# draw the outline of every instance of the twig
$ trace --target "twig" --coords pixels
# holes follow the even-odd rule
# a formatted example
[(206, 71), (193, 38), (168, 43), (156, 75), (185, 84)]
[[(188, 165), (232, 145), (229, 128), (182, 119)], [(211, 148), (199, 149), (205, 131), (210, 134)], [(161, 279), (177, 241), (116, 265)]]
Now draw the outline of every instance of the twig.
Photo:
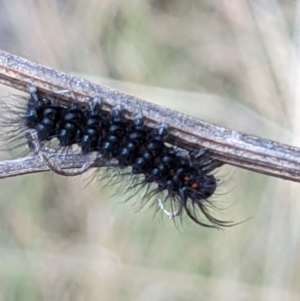
[(90, 82), (86, 80), (69, 75), (2, 51), (0, 51), (0, 83), (13, 87), (20, 90), (27, 91), (29, 86), (34, 86), (46, 93), (60, 93), (60, 97), (64, 99), (66, 103), (71, 101), (86, 102), (96, 96), (101, 98), (103, 102), (103, 108), (109, 110), (116, 104), (121, 104), (128, 113), (128, 118), (132, 118), (132, 113), (142, 112), (146, 119), (149, 126), (156, 126), (160, 123), (167, 123), (170, 127), (170, 142), (187, 149), (196, 150), (202, 147), (207, 148), (212, 156), (222, 162), (261, 173), (293, 181), (300, 182), (300, 149), (269, 140), (217, 126), (182, 114), (142, 100), (132, 96)]
[[(35, 156), (20, 158), (14, 160), (10, 160), (0, 161), (0, 179), (38, 172), (51, 171), (45, 161), (43, 161), (39, 155), (35, 155)], [(50, 154), (51, 150), (48, 150), (49, 157), (53, 160), (55, 164), (59, 165), (63, 169), (74, 169), (79, 168), (86, 164), (90, 157), (83, 157), (81, 153), (72, 153), (68, 154), (60, 153), (53, 151), (51, 155)], [(96, 167), (113, 166), (117, 164), (116, 160), (107, 161), (104, 163), (101, 159), (100, 155), (99, 158), (96, 162), (92, 162), (92, 167)]]

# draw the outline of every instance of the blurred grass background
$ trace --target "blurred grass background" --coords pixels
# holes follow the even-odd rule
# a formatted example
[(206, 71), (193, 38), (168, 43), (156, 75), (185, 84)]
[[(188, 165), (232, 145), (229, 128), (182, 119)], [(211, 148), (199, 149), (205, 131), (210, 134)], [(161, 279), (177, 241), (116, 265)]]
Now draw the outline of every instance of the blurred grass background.
[[(300, 294), (300, 230), (299, 185), (237, 169), (225, 167), (218, 174), (225, 178), (215, 200), (230, 207), (222, 213), (224, 218), (238, 221), (251, 217), (247, 222), (222, 232), (205, 229), (187, 221), (178, 229), (160, 213), (153, 217), (153, 208), (135, 213), (129, 203), (122, 203), (122, 196), (111, 196), (114, 190), (105, 188), (99, 183), (88, 184), (88, 176), (67, 179), (53, 174), (41, 174), (9, 179), (0, 181), (0, 300), (152, 300), (231, 300), (299, 300)], [(252, 0), (186, 0), (154, 0), (150, 1), (84, 0), (63, 1), (59, 0), (0, 0), (0, 48), (64, 71), (78, 74), (103, 84), (220, 125), (300, 146), (298, 135), (300, 131), (299, 80), (299, 51), (300, 1)], [(1, 94), (8, 94), (8, 88), (1, 87)]]

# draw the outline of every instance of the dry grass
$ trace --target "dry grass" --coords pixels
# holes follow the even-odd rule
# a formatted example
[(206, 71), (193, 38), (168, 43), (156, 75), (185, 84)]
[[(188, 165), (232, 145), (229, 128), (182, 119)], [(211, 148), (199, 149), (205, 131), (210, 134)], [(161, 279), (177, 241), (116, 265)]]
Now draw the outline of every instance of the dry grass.
[[(67, 179), (51, 174), (43, 174), (0, 181), (0, 300), (183, 300), (241, 301), (246, 300), (299, 300), (300, 236), (300, 217), (300, 185), (235, 169), (226, 168), (219, 172), (225, 179), (216, 200), (222, 204), (234, 206), (222, 213), (225, 218), (239, 220), (252, 216), (249, 221), (224, 232), (211, 231), (187, 222), (179, 232), (165, 217), (163, 223), (160, 214), (154, 217), (151, 208), (135, 214), (130, 207), (130, 203), (120, 204), (122, 196), (110, 197), (113, 191), (94, 183), (86, 187), (87, 177)], [(157, 0), (148, 1), (84, 0), (65, 1), (27, 0), (2, 0), (0, 6), (0, 48), (68, 72), (79, 73), (107, 85), (215, 123), (299, 146), (300, 123), (298, 50), (300, 11), (299, 1), (219, 1), (215, 0), (175, 1)]]

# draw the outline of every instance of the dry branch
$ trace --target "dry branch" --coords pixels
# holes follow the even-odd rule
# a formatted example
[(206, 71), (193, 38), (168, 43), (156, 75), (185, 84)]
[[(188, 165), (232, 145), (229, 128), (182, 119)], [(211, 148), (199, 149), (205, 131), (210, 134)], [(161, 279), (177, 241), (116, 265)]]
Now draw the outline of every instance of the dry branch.
[[(5, 178), (21, 175), (46, 171), (50, 171), (49, 167), (45, 163), (38, 154), (33, 156), (15, 159), (16, 160), (10, 160), (0, 161), (0, 179)], [(72, 153), (68, 154), (58, 153), (54, 151), (51, 154), (51, 150), (46, 150), (49, 157), (54, 163), (62, 168), (67, 170), (80, 168), (89, 161), (89, 157), (83, 157), (81, 153)], [(104, 164), (102, 160), (100, 155), (96, 161), (92, 160), (90, 163), (92, 167), (96, 167), (113, 166), (117, 164), (117, 161), (115, 160), (106, 161)]]
[[(182, 114), (106, 87), (101, 86), (80, 78), (60, 72), (0, 50), (0, 83), (20, 90), (27, 91), (29, 86), (34, 86), (46, 93), (59, 93), (66, 102), (71, 101), (86, 102), (96, 96), (101, 98), (105, 109), (110, 110), (115, 104), (121, 104), (128, 113), (130, 119), (133, 113), (142, 111), (149, 126), (155, 126), (163, 122), (170, 126), (170, 141), (186, 149), (195, 150), (201, 148), (207, 148), (212, 156), (222, 162), (261, 173), (293, 181), (300, 182), (300, 149), (269, 140), (217, 126)], [(27, 164), (34, 164), (34, 161), (21, 161), (20, 166)], [(47, 166), (39, 166), (41, 171), (45, 170)], [(22, 174), (30, 172), (28, 167), (28, 171), (20, 172)], [(7, 161), (10, 165), (12, 161)]]

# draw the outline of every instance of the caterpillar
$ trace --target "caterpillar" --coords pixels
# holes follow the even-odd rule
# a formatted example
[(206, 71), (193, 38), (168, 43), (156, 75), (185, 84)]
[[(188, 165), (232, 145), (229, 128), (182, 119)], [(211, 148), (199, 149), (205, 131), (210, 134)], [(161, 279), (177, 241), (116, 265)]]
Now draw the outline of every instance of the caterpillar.
[[(180, 217), (186, 215), (193, 221), (202, 226), (210, 228), (218, 228), (233, 226), (232, 222), (220, 220), (212, 216), (211, 210), (216, 209), (209, 199), (214, 195), (218, 185), (218, 181), (212, 172), (223, 164), (210, 156), (206, 149), (200, 149), (196, 152), (186, 151), (167, 142), (169, 132), (168, 125), (162, 124), (155, 128), (149, 127), (145, 119), (141, 113), (137, 113), (129, 119), (121, 105), (114, 106), (110, 112), (103, 110), (100, 98), (94, 98), (89, 102), (83, 104), (74, 102), (69, 104), (61, 103), (59, 95), (52, 96), (42, 95), (35, 87), (30, 87), (28, 97), (15, 97), (12, 105), (5, 103), (2, 109), (6, 111), (0, 123), (10, 134), (6, 142), (9, 148), (17, 148), (25, 145), (25, 132), (34, 131), (39, 144), (57, 142), (60, 151), (68, 151), (74, 146), (79, 147), (83, 157), (93, 153), (101, 154), (103, 160), (117, 159), (118, 166), (107, 167), (102, 173), (101, 180), (107, 179), (109, 183), (119, 183), (121, 178), (127, 177), (126, 192), (130, 193), (129, 200), (138, 192), (143, 191), (141, 203), (145, 203), (155, 197), (160, 208), (171, 218)], [(164, 208), (166, 204), (171, 208), (171, 213)], [(51, 168), (56, 171), (55, 167)]]

